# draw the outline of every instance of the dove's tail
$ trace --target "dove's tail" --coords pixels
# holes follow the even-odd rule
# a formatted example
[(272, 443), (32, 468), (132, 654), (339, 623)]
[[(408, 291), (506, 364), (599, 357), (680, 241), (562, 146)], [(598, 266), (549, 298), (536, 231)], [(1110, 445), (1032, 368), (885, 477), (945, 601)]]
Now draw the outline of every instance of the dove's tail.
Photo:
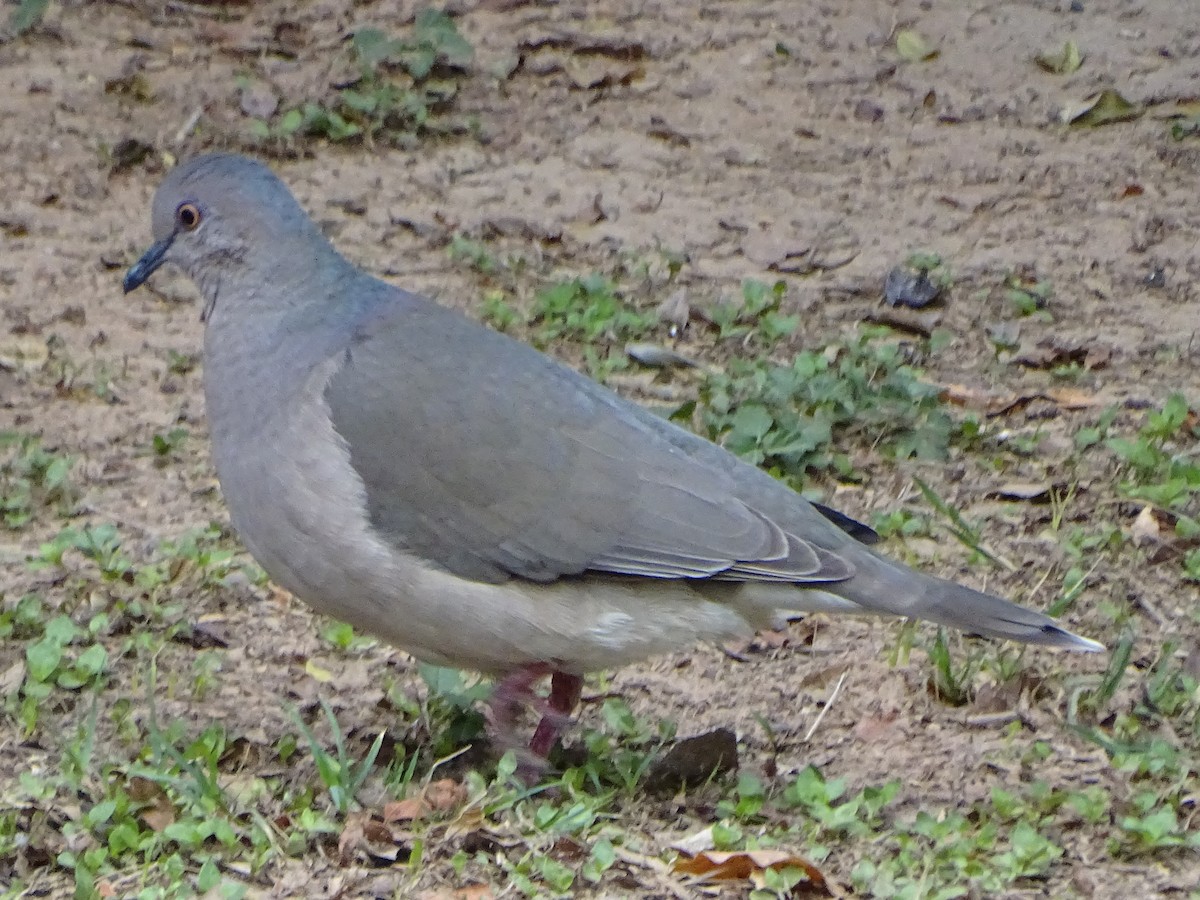
[(1102, 644), (1066, 630), (1049, 617), (1006, 600), (950, 581), (921, 573), (869, 551), (853, 556), (855, 574), (849, 579), (824, 586), (821, 592), (837, 596), (843, 603), (819, 604), (797, 597), (796, 608), (821, 609), (837, 612), (903, 616), (938, 623), (970, 634), (1079, 651), (1095, 652), (1105, 650)]

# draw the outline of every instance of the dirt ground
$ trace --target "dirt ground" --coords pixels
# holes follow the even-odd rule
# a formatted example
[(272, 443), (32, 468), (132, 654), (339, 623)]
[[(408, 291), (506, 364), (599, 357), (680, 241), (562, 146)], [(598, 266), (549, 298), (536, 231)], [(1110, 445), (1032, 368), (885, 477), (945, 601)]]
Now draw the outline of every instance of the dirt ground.
[[(988, 545), (1015, 564), (1013, 572), (967, 565), (968, 551), (952, 541), (892, 542), (888, 551), (1040, 607), (1050, 602), (1070, 561), (1045, 533), (1049, 508), (988, 498), (1004, 483), (1078, 480), (1080, 493), (1066, 518), (1130, 526), (1139, 507), (1119, 500), (1111, 464), (1063, 472), (1074, 432), (1113, 402), (1130, 431), (1174, 390), (1200, 400), (1196, 363), (1200, 142), (1174, 141), (1157, 112), (1200, 93), (1200, 25), (1190, 4), (1155, 0), (1012, 2), (645, 2), (535, 3), (464, 0), (451, 7), (477, 58), (453, 105), (479, 132), (392, 148), (307, 141), (272, 163), (349, 258), (395, 282), (469, 311), (479, 309), (481, 277), (446, 253), (447, 238), (462, 233), (561, 271), (586, 272), (625, 254), (664, 248), (688, 254), (680, 279), (694, 305), (731, 293), (743, 278), (789, 279), (788, 308), (803, 315), (791, 349), (819, 347), (879, 312), (883, 275), (915, 249), (936, 252), (951, 266), (957, 284), (936, 314), (954, 343), (924, 363), (929, 379), (978, 395), (1036, 395), (1059, 384), (1045, 368), (1017, 365), (994, 351), (989, 329), (1014, 317), (994, 288), (1009, 271), (1053, 283), (1052, 321), (1019, 320), (1022, 349), (1050, 336), (1105, 357), (1069, 385), (1100, 402), (1078, 411), (1035, 400), (989, 424), (1015, 438), (1042, 430), (1039, 452), (928, 464), (890, 462), (854, 447), (863, 484), (815, 483), (834, 505), (860, 518), (921, 501), (911, 482), (919, 474), (984, 531)], [(6, 358), (54, 335), (48, 365), (0, 367), (0, 428), (39, 434), (44, 445), (75, 457), (88, 520), (116, 523), (136, 551), (225, 516), (208, 458), (199, 367), (179, 372), (169, 355), (198, 353), (202, 332), (194, 288), (176, 273), (156, 275), (156, 293), (121, 294), (121, 274), (149, 242), (148, 200), (171, 159), (212, 147), (248, 148), (237, 78), (246, 75), (291, 103), (322, 91), (347, 34), (366, 23), (401, 31), (416, 9), (410, 2), (54, 3), (39, 30), (0, 46), (1, 346)], [(907, 802), (965, 806), (1030, 775), (1002, 725), (971, 724), (979, 709), (946, 707), (928, 694), (923, 661), (889, 664), (896, 624), (822, 620), (811, 646), (757, 645), (736, 659), (713, 647), (617, 672), (604, 687), (623, 694), (639, 714), (675, 720), (682, 736), (722, 725), (737, 730), (746, 769), (792, 771), (810, 763), (859, 787), (901, 776)], [(228, 642), (218, 689), (198, 703), (163, 686), (159, 716), (224, 724), (269, 743), (291, 727), (279, 699), (312, 697), (307, 659), (335, 671), (336, 707), (369, 731), (387, 725), (374, 688), (383, 671), (416, 681), (407, 656), (379, 647), (350, 664), (333, 657), (306, 610), (248, 584), (201, 600), (185, 615), (217, 623)], [(1193, 653), (1200, 644), (1195, 585), (1130, 551), (1101, 558), (1067, 626), (1112, 643), (1112, 609), (1133, 610), (1135, 661), (1152, 659), (1168, 634)], [(1067, 684), (1103, 672), (1107, 659), (1029, 652), (1024, 665), (1056, 687), (1021, 700), (1027, 735), (1054, 748), (1051, 764), (1035, 774), (1061, 787), (1120, 781), (1101, 750), (1062, 728)], [(1200, 870), (1193, 858), (1107, 861), (1104, 842), (1082, 833), (1061, 836), (1067, 852), (1044, 883), (1022, 888), (1021, 896), (1164, 896), (1196, 886)], [(23, 563), (62, 524), (49, 521), (0, 537), (5, 603), (34, 588), (52, 599), (61, 586)], [(1062, 109), (1109, 86), (1152, 109), (1137, 122), (1071, 130), (1057, 121)], [(56, 753), (53, 734), (26, 743), (8, 721), (0, 723), (0, 783)], [(1040, 71), (1029, 59), (1070, 39), (1087, 52), (1084, 66), (1066, 77)], [(913, 64), (899, 60), (890, 37), (913, 25), (941, 48), (937, 59)], [(154, 436), (180, 425), (190, 432), (178, 462), (164, 467), (148, 449)], [(327, 862), (304, 889), (311, 896), (358, 895)], [(131, 137), (153, 148), (145, 160), (114, 169), (110, 150)], [(140, 72), (152, 96), (140, 100), (112, 86)], [(804, 739), (842, 671), (850, 673), (814, 735)], [(188, 648), (175, 646), (160, 665), (186, 673)], [(104, 379), (105, 390), (63, 390), (65, 382)], [(687, 829), (660, 822), (659, 850)]]

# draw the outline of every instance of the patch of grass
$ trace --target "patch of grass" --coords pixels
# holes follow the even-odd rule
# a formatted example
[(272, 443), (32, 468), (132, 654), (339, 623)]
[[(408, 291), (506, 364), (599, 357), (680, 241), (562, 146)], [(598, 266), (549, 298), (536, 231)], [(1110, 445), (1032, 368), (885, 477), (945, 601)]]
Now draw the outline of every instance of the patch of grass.
[(686, 407), (677, 417), (687, 418), (695, 411), (703, 433), (748, 460), (800, 484), (807, 471), (830, 472), (845, 480), (856, 477), (852, 461), (840, 448), (864, 443), (898, 458), (942, 459), (947, 455), (954, 427), (938, 396), (938, 389), (920, 380), (895, 342), (883, 340), (884, 332), (867, 330), (854, 338), (818, 351), (799, 352), (788, 366), (761, 359), (731, 359), (727, 372), (710, 374), (702, 387), (698, 408)]
[(441, 11), (425, 9), (418, 13), (409, 39), (394, 39), (378, 28), (362, 28), (355, 32), (351, 44), (352, 61), (360, 76), (351, 83), (340, 86), (332, 98), (286, 109), (269, 121), (252, 120), (250, 131), (257, 138), (273, 141), (289, 141), (298, 136), (319, 137), (335, 142), (354, 140), (399, 142), (431, 129), (435, 116), (447, 110), (457, 91), (455, 76), (470, 63), (474, 53), (451, 17)]
[(1134, 437), (1113, 436), (1104, 441), (1107, 447), (1123, 465), (1125, 477), (1120, 486), (1127, 496), (1147, 501), (1166, 508), (1184, 508), (1200, 491), (1200, 465), (1196, 460), (1195, 441), (1200, 435), (1200, 423), (1183, 394), (1172, 394), (1160, 410), (1150, 411), (1143, 425)]
[(597, 273), (554, 283), (542, 289), (535, 296), (528, 320), (535, 325), (535, 339), (542, 346), (561, 339), (592, 343), (602, 339), (611, 343), (622, 342), (642, 335), (654, 326), (655, 320), (652, 314), (638, 310), (626, 303), (618, 286), (612, 279)]
[(1002, 291), (1004, 297), (1020, 317), (1036, 317), (1046, 321), (1052, 321), (1048, 308), (1053, 295), (1053, 285), (1047, 280), (1029, 277), (1011, 272), (1005, 279)]
[(3, 454), (0, 464), (0, 514), (6, 527), (15, 530), (25, 527), (36, 515), (39, 509), (48, 508), (61, 517), (71, 515), (78, 497), (78, 491), (70, 478), (74, 460), (66, 455), (45, 450), (37, 436), (10, 431), (0, 432), (0, 450)]
[(799, 314), (782, 314), (780, 309), (787, 292), (786, 282), (778, 281), (770, 285), (753, 279), (748, 279), (742, 284), (740, 297), (737, 302), (719, 303), (708, 310), (708, 317), (717, 331), (718, 340), (725, 341), (734, 339), (755, 340), (768, 348), (796, 331), (799, 323)]
[(344, 816), (356, 805), (356, 796), (372, 772), (387, 732), (380, 731), (362, 762), (355, 762), (348, 752), (346, 738), (332, 709), (326, 701), (322, 699), (321, 708), (329, 725), (334, 744), (334, 753), (329, 753), (315, 735), (293, 709), (292, 719), (307, 740), (320, 778), (329, 793), (330, 800), (337, 812)]
[(904, 262), (904, 266), (916, 273), (925, 274), (929, 281), (944, 291), (952, 287), (955, 280), (953, 271), (940, 254), (928, 251), (916, 251), (909, 254)]

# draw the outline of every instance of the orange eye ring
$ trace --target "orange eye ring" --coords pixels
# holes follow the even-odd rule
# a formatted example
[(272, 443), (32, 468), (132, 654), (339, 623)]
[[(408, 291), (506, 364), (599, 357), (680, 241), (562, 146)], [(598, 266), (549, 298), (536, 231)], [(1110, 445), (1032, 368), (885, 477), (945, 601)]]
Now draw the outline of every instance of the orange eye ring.
[(192, 231), (199, 226), (201, 219), (201, 215), (200, 211), (196, 205), (189, 202), (185, 202), (178, 207), (175, 214), (176, 220), (180, 227), (188, 231)]

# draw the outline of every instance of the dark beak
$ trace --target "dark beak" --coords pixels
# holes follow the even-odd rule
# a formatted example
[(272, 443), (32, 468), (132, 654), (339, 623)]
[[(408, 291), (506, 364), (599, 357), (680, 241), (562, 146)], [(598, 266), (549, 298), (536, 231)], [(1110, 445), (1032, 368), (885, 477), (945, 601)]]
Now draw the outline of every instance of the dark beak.
[(123, 288), (125, 293), (129, 293), (142, 285), (162, 264), (166, 253), (170, 247), (175, 235), (173, 233), (162, 240), (155, 242), (127, 272), (123, 281)]

